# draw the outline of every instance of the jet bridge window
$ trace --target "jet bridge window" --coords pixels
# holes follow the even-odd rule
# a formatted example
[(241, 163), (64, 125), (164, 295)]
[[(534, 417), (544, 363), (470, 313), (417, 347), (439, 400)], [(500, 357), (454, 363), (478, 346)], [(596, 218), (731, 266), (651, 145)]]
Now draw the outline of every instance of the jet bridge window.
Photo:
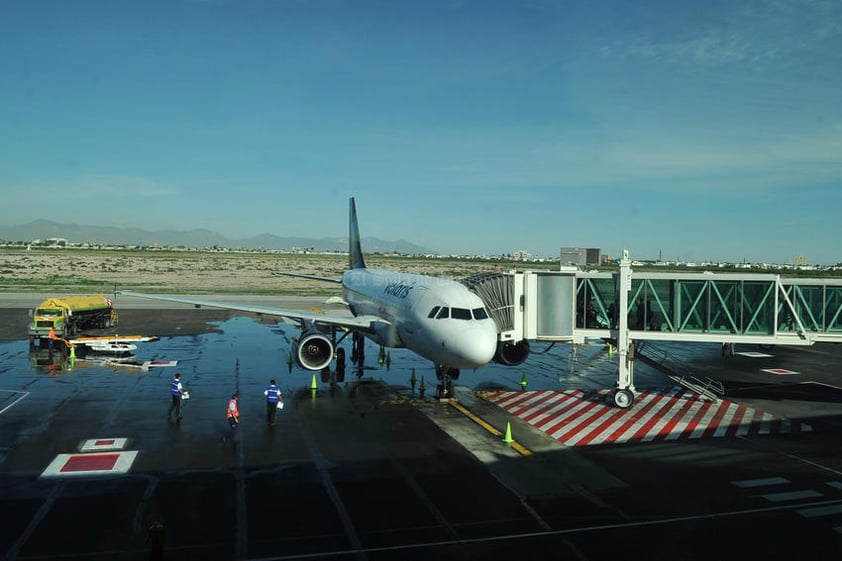
[(451, 308), (451, 317), (455, 319), (468, 320), (472, 320), (471, 310), (462, 308)]
[(474, 319), (480, 320), (489, 318), (487, 311), (483, 308), (476, 308), (472, 310), (472, 311)]
[(429, 313), (427, 317), (431, 319), (436, 317), (436, 315), (440, 309), (440, 306), (435, 306)]

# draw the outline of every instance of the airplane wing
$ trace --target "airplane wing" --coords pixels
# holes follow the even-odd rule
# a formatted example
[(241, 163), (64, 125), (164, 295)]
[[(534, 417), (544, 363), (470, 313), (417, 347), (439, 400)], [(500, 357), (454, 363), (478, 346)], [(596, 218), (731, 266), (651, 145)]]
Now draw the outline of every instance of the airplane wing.
[(273, 271), (270, 273), (274, 276), (288, 276), (292, 277), (318, 281), (327, 282), (338, 284), (342, 284), (342, 279), (340, 278), (325, 277), (321, 276), (290, 272), (280, 271)]
[(376, 324), (389, 324), (390, 322), (378, 316), (354, 316), (349, 313), (345, 314), (320, 312), (300, 310), (293, 310), (242, 303), (236, 303), (185, 297), (118, 291), (118, 295), (142, 298), (193, 305), (198, 308), (204, 307), (224, 309), (254, 313), (259, 315), (276, 316), (297, 323), (302, 327), (309, 323), (327, 325), (337, 327), (369, 331), (373, 331)]

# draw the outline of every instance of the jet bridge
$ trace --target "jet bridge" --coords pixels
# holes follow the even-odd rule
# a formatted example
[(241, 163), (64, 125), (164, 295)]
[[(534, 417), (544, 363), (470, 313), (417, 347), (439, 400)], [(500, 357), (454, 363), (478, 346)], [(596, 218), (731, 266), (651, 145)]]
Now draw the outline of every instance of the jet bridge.
[(625, 409), (633, 404), (635, 391), (633, 375), (635, 348), (645, 341), (667, 341), (737, 343), (765, 345), (811, 345), (817, 342), (842, 342), (842, 278), (785, 278), (775, 274), (749, 273), (728, 273), (632, 272), (628, 251), (624, 251), (618, 272), (588, 272), (566, 267), (556, 271), (531, 271), (489, 274), (472, 277), (463, 282), (483, 299), (497, 324), (499, 342), (513, 344), (523, 341), (566, 341), (579, 344), (589, 338), (601, 338), (617, 345), (618, 379), (613, 399), (616, 405)]

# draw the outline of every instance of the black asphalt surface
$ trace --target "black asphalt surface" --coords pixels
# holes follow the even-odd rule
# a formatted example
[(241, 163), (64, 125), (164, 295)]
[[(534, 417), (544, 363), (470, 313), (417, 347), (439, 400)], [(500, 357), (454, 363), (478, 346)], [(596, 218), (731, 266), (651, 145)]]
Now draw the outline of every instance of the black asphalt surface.
[[(773, 358), (721, 357), (716, 345), (669, 344), (646, 350), (663, 364), (723, 379), (730, 399), (813, 424), (812, 432), (754, 437), (566, 448), (475, 395), (474, 389), (516, 389), (525, 372), (531, 389), (611, 387), (615, 366), (600, 343), (574, 348), (559, 344), (514, 369), (492, 365), (459, 377), (459, 403), (484, 423), (501, 430), (509, 421), (517, 443), (534, 454), (525, 457), (453, 405), (433, 400), (432, 368), (410, 353), (394, 349), (379, 362), (377, 348), (367, 348), (367, 368), (359, 381), (349, 369), (343, 382), (324, 382), (317, 374), (314, 392), (311, 373), (287, 364), (294, 329), (245, 317), (222, 317), (206, 327), (143, 345), (137, 359), (179, 360), (178, 366), (143, 371), (51, 361), (37, 365), (24, 337), (0, 343), (0, 559), (189, 559), (579, 559), (839, 559), (842, 552), (842, 407), (838, 379), (842, 345), (767, 350)], [(125, 437), (137, 456), (128, 474), (92, 477), (41, 477), (57, 454), (77, 452), (81, 441)], [(167, 420), (169, 379), (178, 370), (190, 395), (181, 422)], [(275, 426), (266, 425), (262, 392), (270, 378), (277, 378), (286, 399)], [(232, 392), (239, 391), (243, 422), (232, 439), (223, 411)], [(637, 385), (664, 385), (666, 379), (653, 367), (637, 363)], [(764, 374), (766, 366), (799, 372), (785, 377)], [(175, 322), (173, 314), (159, 314), (160, 321)]]

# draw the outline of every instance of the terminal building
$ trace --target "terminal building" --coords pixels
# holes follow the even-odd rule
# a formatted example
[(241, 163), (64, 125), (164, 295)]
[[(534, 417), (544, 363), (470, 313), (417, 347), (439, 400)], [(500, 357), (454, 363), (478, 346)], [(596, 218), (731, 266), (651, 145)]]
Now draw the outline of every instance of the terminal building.
[(560, 253), (560, 265), (584, 266), (593, 265), (599, 265), (601, 261), (600, 248), (584, 248), (562, 247)]

